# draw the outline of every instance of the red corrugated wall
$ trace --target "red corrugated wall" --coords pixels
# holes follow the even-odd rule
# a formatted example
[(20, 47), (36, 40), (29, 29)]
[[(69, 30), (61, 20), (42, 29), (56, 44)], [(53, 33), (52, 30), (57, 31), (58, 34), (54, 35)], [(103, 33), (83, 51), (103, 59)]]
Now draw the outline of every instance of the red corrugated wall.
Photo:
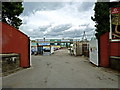
[(110, 56), (120, 56), (120, 41), (115, 41), (117, 42), (110, 42)]
[(107, 67), (109, 67), (109, 33), (108, 32), (100, 36), (100, 66)]
[(20, 54), (20, 66), (23, 67), (28, 67), (30, 66), (29, 57), (29, 53), (30, 55), (29, 50), (29, 37), (13, 27), (7, 24), (3, 23), (0, 22), (1, 25), (2, 23), (2, 50), (0, 50), (1, 51), (3, 52), (0, 52), (1, 53), (16, 53)]
[(107, 67), (109, 67), (109, 57), (112, 56), (120, 56), (120, 41), (110, 41), (109, 38), (109, 32), (106, 33), (100, 36), (100, 66)]

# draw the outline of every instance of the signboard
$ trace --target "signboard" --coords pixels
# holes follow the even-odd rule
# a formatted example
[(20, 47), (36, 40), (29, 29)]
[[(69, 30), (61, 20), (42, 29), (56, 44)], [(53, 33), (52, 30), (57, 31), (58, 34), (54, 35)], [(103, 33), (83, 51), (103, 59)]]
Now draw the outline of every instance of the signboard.
[(31, 46), (37, 46), (37, 43), (33, 42), (31, 42)]
[(50, 43), (38, 43), (39, 46), (44, 45), (42, 46), (46, 45), (50, 45)]
[(111, 24), (111, 33), (112, 37), (111, 35), (112, 39), (112, 40), (116, 40), (120, 39), (120, 7), (116, 7), (118, 8), (111, 8), (111, 22), (110, 20)]
[(115, 14), (120, 13), (120, 7), (116, 7), (118, 8), (111, 8), (111, 14)]

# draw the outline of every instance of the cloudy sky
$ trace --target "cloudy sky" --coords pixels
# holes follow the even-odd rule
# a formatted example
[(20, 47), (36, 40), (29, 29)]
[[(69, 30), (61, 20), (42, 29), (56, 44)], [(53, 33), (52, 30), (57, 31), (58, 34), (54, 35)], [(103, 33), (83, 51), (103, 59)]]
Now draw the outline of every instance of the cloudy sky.
[(88, 38), (91, 38), (95, 29), (94, 25), (96, 24), (91, 20), (91, 16), (94, 16), (94, 10), (93, 10), (95, 2), (23, 2), (24, 10), (20, 17), (21, 18), (23, 23), (20, 27), (20, 30), (26, 34), (33, 39), (38, 38), (44, 38), (42, 37), (49, 38), (77, 38), (81, 39), (84, 31), (85, 31)]

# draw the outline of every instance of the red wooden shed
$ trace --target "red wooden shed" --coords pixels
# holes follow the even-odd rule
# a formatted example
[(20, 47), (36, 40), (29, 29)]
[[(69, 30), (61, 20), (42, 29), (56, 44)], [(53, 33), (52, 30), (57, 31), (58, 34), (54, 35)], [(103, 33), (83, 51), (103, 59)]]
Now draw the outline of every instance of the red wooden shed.
[(113, 68), (118, 69), (120, 70), (120, 21), (119, 23), (120, 19), (120, 7), (116, 7), (114, 8), (110, 8), (110, 32), (108, 32), (100, 36), (100, 44), (99, 42), (100, 50), (99, 48), (100, 52), (100, 66), (106, 67), (110, 67), (109, 66)]
[(112, 67), (112, 68), (120, 70), (120, 41), (113, 41), (109, 39), (109, 32), (106, 33), (100, 36), (100, 44), (99, 42), (100, 46), (99, 49), (100, 47), (100, 66), (107, 67)]
[(0, 22), (0, 25), (2, 25), (2, 27), (0, 31), (2, 31), (2, 34), (0, 34), (0, 37), (2, 37), (1, 41), (2, 39), (2, 41), (0, 45), (2, 45), (2, 48), (0, 48), (0, 53), (18, 53), (20, 56), (20, 67), (30, 67), (30, 40), (28, 36), (23, 33), (19, 30), (18, 30), (15, 28), (7, 24)]

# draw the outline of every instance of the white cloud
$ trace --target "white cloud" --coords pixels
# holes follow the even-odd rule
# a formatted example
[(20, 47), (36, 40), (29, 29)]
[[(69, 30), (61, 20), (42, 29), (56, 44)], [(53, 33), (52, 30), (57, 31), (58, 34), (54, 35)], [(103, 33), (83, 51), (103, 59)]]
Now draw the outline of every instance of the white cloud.
[(25, 2), (95, 2), (97, 0), (22, 0)]
[[(58, 9), (44, 10), (38, 10), (33, 12), (35, 13), (31, 13), (27, 16), (24, 16), (24, 14), (19, 17), (23, 20), (23, 23), (19, 29), (28, 35), (33, 38), (42, 38), (45, 34), (47, 39), (52, 37), (57, 38), (57, 37), (62, 38), (73, 37), (73, 34), (75, 38), (75, 35), (72, 33), (76, 32), (77, 36), (76, 34), (76, 37), (81, 35), (84, 30), (91, 31), (90, 33), (92, 33), (91, 29), (93, 29), (95, 24), (91, 19), (91, 15), (92, 17), (94, 14), (93, 7), (94, 5), (92, 4), (87, 10), (79, 9), (83, 6), (85, 7), (84, 5), (88, 6), (89, 4), (89, 2), (85, 3), (80, 2), (78, 3), (65, 3), (62, 7)], [(88, 27), (85, 26), (89, 25), (88, 26)], [(51, 2), (50, 4), (52, 4)]]

